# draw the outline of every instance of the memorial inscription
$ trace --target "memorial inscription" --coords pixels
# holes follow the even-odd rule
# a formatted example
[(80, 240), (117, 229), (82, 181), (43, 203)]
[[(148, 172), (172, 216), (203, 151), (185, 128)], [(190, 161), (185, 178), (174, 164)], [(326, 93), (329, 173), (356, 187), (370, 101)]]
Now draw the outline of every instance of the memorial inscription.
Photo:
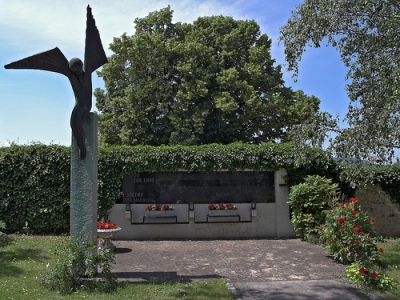
[(171, 172), (149, 173), (135, 173), (129, 176), (123, 177), (122, 188), (123, 196), (119, 199), (117, 203), (131, 204), (150, 203), (195, 203), (224, 202), (247, 203), (253, 202), (262, 203), (270, 203), (275, 202), (274, 181), (274, 172), (229, 172), (224, 172), (201, 173), (197, 172)]

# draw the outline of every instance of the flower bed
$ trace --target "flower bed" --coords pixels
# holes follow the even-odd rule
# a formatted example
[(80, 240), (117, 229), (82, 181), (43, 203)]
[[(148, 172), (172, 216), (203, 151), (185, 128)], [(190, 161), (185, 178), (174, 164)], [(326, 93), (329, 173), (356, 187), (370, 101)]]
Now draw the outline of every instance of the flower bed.
[(174, 217), (175, 215), (175, 213), (174, 208), (166, 204), (162, 205), (160, 204), (156, 204), (154, 205), (150, 205), (146, 207), (146, 212), (145, 216), (148, 217), (152, 218), (159, 217)]
[(238, 208), (231, 203), (224, 204), (222, 202), (216, 205), (212, 203), (209, 203), (208, 208), (209, 209), (208, 216), (214, 217), (233, 216), (237, 216), (238, 214), (237, 209)]
[(154, 205), (150, 205), (146, 207), (146, 211), (173, 211), (174, 209), (174, 208), (166, 204), (162, 205), (160, 204), (156, 204)]
[(218, 204), (217, 205), (213, 203), (209, 203), (208, 208), (210, 211), (215, 210), (237, 210), (237, 207), (230, 203), (225, 204), (222, 202)]

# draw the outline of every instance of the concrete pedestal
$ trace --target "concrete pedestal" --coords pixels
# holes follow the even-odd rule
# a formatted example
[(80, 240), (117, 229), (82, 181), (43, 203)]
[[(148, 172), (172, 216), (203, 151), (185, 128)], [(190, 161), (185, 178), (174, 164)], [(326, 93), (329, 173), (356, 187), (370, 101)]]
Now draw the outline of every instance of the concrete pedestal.
[(79, 151), (75, 139), (72, 134), (71, 159), (71, 176), (70, 205), (70, 233), (73, 240), (85, 239), (89, 242), (96, 241), (97, 235), (97, 209), (98, 187), (97, 181), (98, 173), (98, 115), (90, 112), (88, 120), (84, 122), (84, 129), (86, 137), (86, 145), (87, 149), (86, 156), (83, 160), (79, 158)]

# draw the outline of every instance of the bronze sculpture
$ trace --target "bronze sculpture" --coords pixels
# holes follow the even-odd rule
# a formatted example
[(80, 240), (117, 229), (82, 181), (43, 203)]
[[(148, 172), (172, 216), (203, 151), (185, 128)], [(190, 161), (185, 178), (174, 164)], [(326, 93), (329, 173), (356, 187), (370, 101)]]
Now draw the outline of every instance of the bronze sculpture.
[(88, 116), (92, 106), (92, 82), (91, 75), (96, 69), (108, 62), (106, 55), (102, 46), (99, 32), (97, 28), (89, 4), (87, 7), (87, 21), (85, 46), (84, 63), (78, 58), (74, 58), (68, 61), (58, 47), (11, 63), (4, 66), (7, 69), (30, 69), (45, 70), (62, 74), (68, 77), (74, 93), (75, 99), (75, 105), (71, 114), (70, 125), (79, 150), (79, 158), (84, 159), (86, 155), (85, 134), (83, 128), (83, 124)]

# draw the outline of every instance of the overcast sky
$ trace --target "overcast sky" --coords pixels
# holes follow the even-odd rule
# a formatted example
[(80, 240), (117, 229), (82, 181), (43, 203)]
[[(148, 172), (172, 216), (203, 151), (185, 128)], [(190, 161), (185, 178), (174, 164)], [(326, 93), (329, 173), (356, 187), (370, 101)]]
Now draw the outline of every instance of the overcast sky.
[[(78, 57), (83, 59), (86, 21), (86, 7), (88, 3), (76, 0), (63, 1), (59, 0), (6, 0), (0, 0), (0, 146), (6, 146), (10, 141), (24, 144), (35, 142), (70, 145), (71, 135), (69, 120), (74, 103), (74, 96), (68, 80), (65, 76), (50, 72), (31, 70), (5, 70), (3, 65), (58, 46), (67, 58)], [(108, 48), (114, 37), (120, 37), (125, 31), (129, 36), (134, 33), (134, 19), (146, 16), (150, 12), (166, 7), (170, 5), (174, 12), (173, 22), (192, 22), (201, 16), (221, 15), (234, 17), (236, 19), (254, 19), (260, 25), (262, 33), (266, 33), (273, 41), (272, 56), (278, 64), (284, 65), (284, 46), (278, 44), (279, 30), (290, 16), (290, 11), (303, 2), (298, 0), (247, 0), (215, 1), (172, 0), (168, 1), (142, 0), (115, 0), (111, 1), (97, 0), (90, 4), (107, 56), (113, 54)], [(296, 90), (303, 90), (306, 94), (317, 96), (321, 101), (320, 109), (344, 117), (349, 103), (345, 88), (345, 69), (337, 51), (332, 48), (323, 47), (318, 49), (308, 49), (300, 65), (298, 82), (294, 83), (291, 75), (283, 68), (286, 84)], [(93, 74), (93, 89), (103, 86), (102, 79)]]

